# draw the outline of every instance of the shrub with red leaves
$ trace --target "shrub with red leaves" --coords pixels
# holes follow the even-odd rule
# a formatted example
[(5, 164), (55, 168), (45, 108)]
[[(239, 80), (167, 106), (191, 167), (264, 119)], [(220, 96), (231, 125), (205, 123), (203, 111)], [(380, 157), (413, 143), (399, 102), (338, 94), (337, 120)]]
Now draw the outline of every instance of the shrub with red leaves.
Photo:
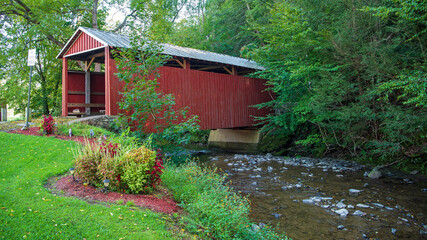
[(149, 171), (148, 171), (151, 176), (150, 179), (151, 186), (153, 189), (157, 186), (155, 185), (162, 182), (161, 177), (162, 173), (163, 173), (162, 169), (164, 169), (163, 162), (162, 152), (161, 149), (157, 149), (157, 151), (155, 163), (151, 172)]
[(43, 134), (47, 135), (48, 134), (52, 134), (54, 133), (56, 129), (56, 125), (55, 121), (51, 115), (48, 116), (50, 117), (46, 117), (45, 115), (43, 115), (43, 119), (41, 123), (40, 130)]
[(113, 158), (118, 152), (120, 150), (118, 144), (116, 143), (106, 142), (102, 142), (100, 147), (100, 151), (103, 152)]

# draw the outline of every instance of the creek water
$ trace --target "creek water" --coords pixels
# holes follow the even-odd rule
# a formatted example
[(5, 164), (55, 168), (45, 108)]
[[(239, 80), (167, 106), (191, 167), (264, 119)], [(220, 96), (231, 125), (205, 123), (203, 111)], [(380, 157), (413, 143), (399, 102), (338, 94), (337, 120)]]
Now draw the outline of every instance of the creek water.
[(427, 178), (422, 175), (414, 175), (385, 171), (381, 179), (371, 179), (365, 176), (365, 172), (371, 169), (350, 161), (343, 161), (332, 159), (291, 158), (276, 157), (269, 155), (249, 155), (220, 153), (213, 155), (198, 156), (203, 162), (217, 166), (227, 174), (233, 188), (250, 198), (252, 211), (250, 215), (252, 221), (260, 225), (267, 224), (286, 234), (293, 239), (427, 239)]

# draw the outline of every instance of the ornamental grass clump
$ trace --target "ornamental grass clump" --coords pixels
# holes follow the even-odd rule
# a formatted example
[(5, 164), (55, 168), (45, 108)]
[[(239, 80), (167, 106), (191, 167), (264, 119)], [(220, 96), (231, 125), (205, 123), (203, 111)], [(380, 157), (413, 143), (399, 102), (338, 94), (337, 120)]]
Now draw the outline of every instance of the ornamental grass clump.
[(86, 183), (90, 183), (92, 185), (99, 185), (98, 180), (99, 182), (98, 173), (98, 167), (102, 161), (105, 156), (96, 143), (91, 143), (87, 141), (81, 148), (78, 148), (76, 153), (74, 153), (75, 157), (74, 161), (75, 169), (75, 176), (79, 179)]

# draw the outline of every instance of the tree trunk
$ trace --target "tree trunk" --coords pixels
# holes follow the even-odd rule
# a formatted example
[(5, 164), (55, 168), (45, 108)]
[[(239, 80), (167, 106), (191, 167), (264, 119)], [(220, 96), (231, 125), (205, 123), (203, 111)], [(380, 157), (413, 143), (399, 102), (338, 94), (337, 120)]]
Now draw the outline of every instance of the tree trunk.
[(97, 17), (98, 5), (98, 0), (94, 0), (94, 2), (92, 8), (92, 28), (97, 29), (98, 29)]

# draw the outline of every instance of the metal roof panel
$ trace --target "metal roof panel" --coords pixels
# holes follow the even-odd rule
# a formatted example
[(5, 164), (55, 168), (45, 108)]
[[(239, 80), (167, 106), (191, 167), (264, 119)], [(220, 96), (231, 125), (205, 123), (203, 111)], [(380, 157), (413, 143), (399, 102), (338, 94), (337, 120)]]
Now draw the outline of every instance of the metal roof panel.
[[(190, 48), (185, 47), (181, 47), (169, 44), (160, 44), (163, 48), (163, 54), (180, 57), (219, 63), (241, 67), (260, 70), (264, 70), (264, 67), (260, 66), (254, 61), (243, 58), (237, 57), (206, 51)], [(91, 36), (98, 41), (102, 43), (106, 46), (116, 47), (121, 48), (131, 48), (131, 43), (129, 37), (127, 36), (110, 32), (107, 32), (95, 29), (83, 27), (79, 27), (79, 28), (73, 36), (74, 37), (78, 31), (82, 31)], [(71, 41), (69, 41), (57, 56), (59, 58), (63, 53), (69, 46)]]

